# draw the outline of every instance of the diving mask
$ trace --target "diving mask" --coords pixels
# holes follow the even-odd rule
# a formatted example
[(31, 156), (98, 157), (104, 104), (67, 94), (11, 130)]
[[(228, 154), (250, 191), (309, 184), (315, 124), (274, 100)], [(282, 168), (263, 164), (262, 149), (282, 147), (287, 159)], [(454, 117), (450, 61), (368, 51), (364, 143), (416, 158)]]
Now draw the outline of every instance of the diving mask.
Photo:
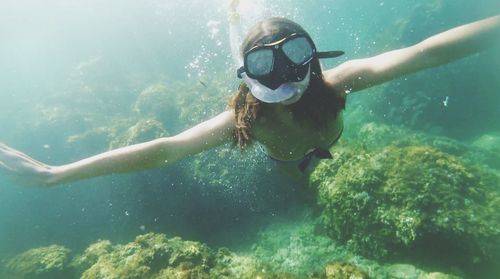
[(244, 53), (244, 65), (238, 69), (237, 73), (239, 78), (243, 78), (250, 88), (254, 96), (264, 102), (272, 103), (281, 102), (298, 94), (302, 95), (309, 85), (311, 61), (315, 58), (323, 58), (336, 57), (342, 55), (343, 51), (317, 52), (311, 38), (304, 34), (294, 33), (286, 37), (271, 43), (257, 45)]

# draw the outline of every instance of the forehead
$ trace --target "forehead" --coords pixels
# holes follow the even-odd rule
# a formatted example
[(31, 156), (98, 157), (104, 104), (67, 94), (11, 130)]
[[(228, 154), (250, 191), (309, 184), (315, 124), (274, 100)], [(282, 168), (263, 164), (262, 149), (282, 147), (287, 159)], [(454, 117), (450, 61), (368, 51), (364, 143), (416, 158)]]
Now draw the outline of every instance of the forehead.
[(270, 34), (262, 36), (262, 37), (257, 39), (252, 46), (265, 45), (277, 43), (278, 43), (288, 37), (294, 35), (303, 35), (303, 34), (296, 32), (291, 32), (283, 33), (285, 32), (280, 32), (278, 33)]
[(288, 36), (287, 34), (277, 33), (273, 34), (271, 34), (263, 36), (255, 41), (254, 45), (258, 45), (271, 44), (282, 40)]
[(271, 44), (283, 39), (290, 35), (294, 33), (303, 34), (308, 36), (306, 32), (298, 25), (290, 21), (277, 18), (275, 18), (270, 20), (261, 22), (253, 26), (249, 31), (246, 38), (242, 43), (240, 50), (241, 55), (253, 47), (265, 44)]

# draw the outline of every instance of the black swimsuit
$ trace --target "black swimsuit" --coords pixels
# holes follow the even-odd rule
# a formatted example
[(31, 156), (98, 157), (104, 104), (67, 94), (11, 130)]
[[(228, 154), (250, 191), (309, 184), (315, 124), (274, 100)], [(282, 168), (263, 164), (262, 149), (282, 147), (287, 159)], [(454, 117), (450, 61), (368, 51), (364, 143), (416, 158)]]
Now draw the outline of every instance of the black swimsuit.
[[(269, 158), (275, 161), (280, 163), (291, 164), (296, 165), (298, 169), (302, 172), (304, 172), (307, 167), (310, 163), (313, 158), (315, 157), (319, 159), (329, 159), (333, 158), (329, 150), (330, 149), (322, 148), (317, 148), (313, 149), (307, 153), (304, 157), (298, 160), (292, 160), (290, 161), (286, 160), (282, 160), (276, 159), (267, 154), (264, 148), (261, 145), (261, 150), (266, 153)], [(339, 139), (342, 135), (343, 129), (342, 129), (339, 134), (329, 146), (333, 146)]]

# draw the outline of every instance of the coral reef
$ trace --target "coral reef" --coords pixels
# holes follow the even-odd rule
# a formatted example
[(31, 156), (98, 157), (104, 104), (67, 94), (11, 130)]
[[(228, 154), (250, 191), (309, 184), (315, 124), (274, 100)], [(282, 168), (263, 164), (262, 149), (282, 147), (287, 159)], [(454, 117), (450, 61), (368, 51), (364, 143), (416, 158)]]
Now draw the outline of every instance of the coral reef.
[[(352, 251), (372, 257), (401, 256), (418, 257), (423, 255), (434, 261), (443, 263), (469, 266), (490, 260), (498, 253), (500, 245), (500, 180), (498, 176), (484, 168), (480, 168), (459, 158), (423, 143), (430, 140), (412, 134), (383, 147), (375, 145), (365, 147), (342, 145), (333, 149), (334, 160), (323, 161), (310, 176), (310, 184), (318, 193), (318, 201), (323, 209), (322, 218), (329, 235), (347, 245)], [(381, 130), (372, 126), (365, 128), (373, 131)], [(460, 147), (451, 149), (463, 153)], [(445, 145), (450, 149), (451, 141)], [(444, 253), (449, 256), (443, 260)]]
[(16, 278), (16, 277), (30, 279), (45, 279), (64, 278), (71, 273), (71, 269), (68, 267), (70, 250), (62, 246), (56, 245), (52, 245), (50, 246), (31, 249), (13, 258), (6, 263), (6, 269), (9, 277)]

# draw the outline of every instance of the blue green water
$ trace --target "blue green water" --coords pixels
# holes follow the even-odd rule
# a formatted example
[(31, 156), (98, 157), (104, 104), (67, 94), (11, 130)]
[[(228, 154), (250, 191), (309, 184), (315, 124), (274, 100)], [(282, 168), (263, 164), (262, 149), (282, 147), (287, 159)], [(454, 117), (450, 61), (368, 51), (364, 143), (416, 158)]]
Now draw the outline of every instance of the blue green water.
[[(141, 119), (158, 118), (166, 134), (173, 135), (224, 110), (227, 100), (238, 85), (229, 43), (226, 0), (187, 1), (175, 0), (116, 1), (58, 1), (25, 1), (3, 0), (0, 4), (0, 141), (19, 149), (39, 160), (54, 165), (67, 163), (98, 153), (127, 142), (127, 130)], [(235, 148), (225, 146), (201, 156), (195, 156), (168, 168), (131, 174), (107, 176), (49, 189), (41, 189), (17, 186), (0, 175), (0, 258), (7, 258), (31, 248), (58, 243), (78, 252), (100, 238), (125, 243), (141, 233), (153, 231), (235, 249), (250, 247), (263, 227), (287, 216), (294, 216), (299, 209), (315, 203), (304, 192), (304, 185), (277, 173), (273, 164), (262, 154), (252, 149), (242, 154)], [(357, 132), (349, 129), (369, 120), (402, 126), (426, 134), (448, 137), (469, 143), (485, 134), (500, 135), (500, 81), (497, 76), (500, 65), (499, 47), (447, 65), (402, 78), (349, 97), (346, 113), (346, 137)], [(325, 62), (324, 67), (332, 67), (346, 60), (366, 57), (416, 43), (427, 37), (455, 26), (497, 14), (500, 10), (498, 0), (433, 0), (425, 1), (393, 0), (371, 1), (323, 0), (301, 1), (296, 0), (256, 1), (241, 0), (244, 28), (265, 16), (286, 16), (296, 21), (309, 31), (320, 50), (341, 49), (347, 53), (342, 58)], [(138, 112), (141, 91), (162, 84), (172, 100), (163, 109), (148, 105)], [(151, 139), (154, 132), (140, 139)]]

